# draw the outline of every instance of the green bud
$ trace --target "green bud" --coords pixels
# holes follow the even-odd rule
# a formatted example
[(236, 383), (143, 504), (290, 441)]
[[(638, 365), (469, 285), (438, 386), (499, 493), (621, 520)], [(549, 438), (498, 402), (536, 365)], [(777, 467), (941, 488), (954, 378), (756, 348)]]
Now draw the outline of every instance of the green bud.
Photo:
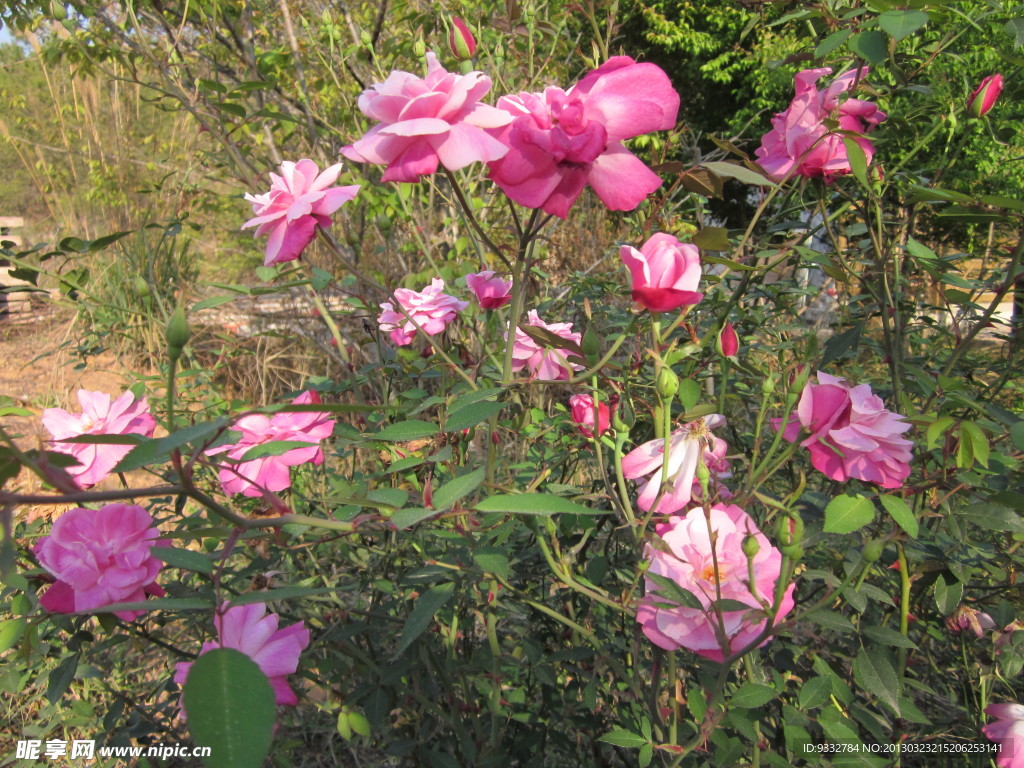
[(788, 546), (793, 544), (793, 537), (789, 517), (780, 516), (777, 521), (776, 526), (776, 537), (781, 546)]
[(874, 539), (866, 544), (862, 549), (862, 557), (865, 563), (875, 563), (881, 556), (885, 546), (885, 541), (882, 539)]
[(167, 326), (165, 337), (167, 342), (169, 354), (173, 361), (180, 357), (184, 347), (191, 337), (191, 331), (186, 318), (183, 306), (179, 303), (172, 314)]
[(658, 394), (665, 400), (671, 400), (678, 391), (680, 382), (678, 377), (668, 366), (661, 368), (656, 384)]
[(64, 3), (59, 0), (52, 0), (50, 7), (50, 14), (55, 20), (62, 21), (67, 18), (67, 11)]
[(756, 537), (749, 535), (742, 541), (742, 551), (747, 558), (752, 560), (756, 557), (760, 550), (760, 545)]
[(599, 361), (601, 352), (599, 339), (593, 328), (588, 326), (582, 338), (581, 348), (589, 365), (593, 366)]
[(791, 510), (789, 513), (789, 527), (791, 534), (792, 543), (797, 543), (801, 542), (804, 534), (804, 524), (800, 515), (796, 512)]
[(776, 384), (774, 375), (769, 375), (762, 381), (761, 388), (761, 394), (764, 396), (769, 396), (774, 392)]
[(798, 544), (781, 546), (780, 550), (783, 555), (794, 561), (798, 561), (802, 559), (804, 555), (804, 548)]
[(414, 55), (418, 58), (423, 58), (426, 53), (426, 46), (424, 41), (420, 38), (415, 41), (413, 45), (413, 49)]
[(134, 281), (135, 289), (140, 296), (144, 298), (150, 296), (150, 288), (148, 283), (142, 276), (136, 276)]

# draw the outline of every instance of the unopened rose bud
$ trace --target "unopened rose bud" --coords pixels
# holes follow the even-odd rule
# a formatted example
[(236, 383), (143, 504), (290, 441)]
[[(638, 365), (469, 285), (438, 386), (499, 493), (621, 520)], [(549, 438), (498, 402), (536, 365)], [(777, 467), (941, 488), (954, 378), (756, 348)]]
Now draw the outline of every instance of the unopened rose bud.
[(775, 378), (773, 375), (769, 375), (762, 381), (761, 390), (762, 395), (766, 396), (771, 395), (775, 388), (776, 384)]
[(742, 550), (746, 558), (752, 560), (757, 556), (760, 550), (760, 545), (756, 537), (749, 535), (742, 541)]
[(979, 118), (988, 113), (996, 103), (1003, 89), (1003, 80), (1002, 75), (997, 73), (984, 78), (977, 88), (969, 97), (966, 106), (967, 112), (971, 117)]
[(168, 347), (169, 356), (175, 361), (181, 356), (184, 347), (191, 337), (191, 331), (182, 305), (178, 304), (172, 314), (167, 326), (165, 336)]
[(678, 377), (669, 367), (665, 366), (660, 371), (656, 384), (658, 394), (665, 400), (671, 400), (678, 391), (680, 383)]
[(592, 327), (588, 327), (582, 338), (581, 347), (588, 364), (592, 366), (596, 364), (600, 358), (600, 340)]
[(472, 57), (476, 49), (476, 41), (474, 37), (466, 24), (461, 18), (456, 16), (452, 18), (449, 39), (449, 45), (452, 53), (455, 58), (460, 61), (466, 61)]
[(739, 338), (731, 322), (726, 322), (719, 334), (717, 340), (717, 351), (723, 356), (729, 358), (735, 358), (739, 350)]
[(884, 539), (874, 539), (866, 544), (862, 549), (862, 558), (865, 563), (873, 563), (880, 559), (885, 545)]

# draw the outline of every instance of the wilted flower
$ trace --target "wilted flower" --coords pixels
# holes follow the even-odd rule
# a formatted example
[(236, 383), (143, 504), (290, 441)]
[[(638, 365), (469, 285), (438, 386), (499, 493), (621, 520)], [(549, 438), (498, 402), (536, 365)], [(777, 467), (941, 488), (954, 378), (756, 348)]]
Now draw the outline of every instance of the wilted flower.
[(268, 193), (257, 195), (246, 194), (245, 199), (252, 204), (255, 216), (243, 225), (243, 229), (256, 225), (255, 236), (269, 235), (265, 253), (265, 266), (297, 259), (314, 238), (316, 225), (326, 228), (330, 223), (330, 217), (345, 203), (353, 199), (359, 190), (359, 185), (333, 187), (342, 167), (340, 163), (330, 166), (320, 173), (317, 164), (308, 158), (297, 162), (285, 161), (280, 165), (280, 175), (271, 173), (271, 188)]
[[(133, 434), (150, 438), (157, 426), (145, 398), (138, 399), (128, 390), (112, 402), (109, 394), (81, 389), (76, 393), (83, 412), (74, 414), (59, 408), (44, 409), (41, 421), (56, 441), (83, 435), (122, 435)], [(50, 450), (72, 455), (80, 464), (65, 469), (82, 487), (94, 485), (108, 476), (114, 468), (134, 447), (129, 444), (101, 444), (50, 442)]]
[[(320, 443), (331, 436), (335, 422), (327, 412), (281, 412), (268, 416), (261, 414), (250, 414), (239, 419), (231, 429), (242, 432), (237, 443), (217, 446), (205, 452), (212, 455), (226, 452), (227, 457), (237, 463), (222, 466), (218, 474), (225, 494), (240, 494), (251, 497), (260, 497), (264, 491), (276, 492), (291, 486), (290, 467), (310, 463), (318, 465), (323, 462), (323, 452)], [(305, 447), (296, 447), (279, 454), (241, 461), (248, 452), (260, 445), (279, 441), (307, 443)], [(296, 405), (307, 405), (321, 402), (318, 394), (309, 390), (291, 401)]]
[[(671, 651), (682, 647), (715, 661), (722, 661), (725, 654), (737, 651), (752, 643), (764, 629), (768, 620), (766, 608), (771, 608), (781, 569), (782, 555), (761, 532), (748, 514), (736, 505), (715, 504), (707, 515), (702, 508), (694, 508), (684, 516), (673, 516), (658, 532), (667, 552), (648, 544), (644, 554), (651, 564), (645, 581), (646, 592), (638, 608), (637, 617), (646, 636), (659, 647)], [(693, 595), (701, 603), (699, 608), (674, 604), (651, 575), (667, 578)], [(789, 584), (774, 616), (777, 622), (792, 609), (794, 585)], [(721, 610), (721, 621), (713, 604), (719, 599), (743, 603), (747, 609)]]
[[(513, 349), (513, 371), (528, 370), (532, 379), (549, 381), (564, 380), (571, 378), (573, 371), (582, 370), (583, 366), (568, 361), (568, 350), (546, 347), (539, 344), (523, 331), (516, 328)], [(538, 327), (578, 345), (581, 341), (581, 334), (572, 332), (572, 323), (546, 323), (540, 319), (536, 310), (531, 310), (528, 314), (528, 325)]]
[(458, 170), (474, 162), (489, 162), (503, 157), (509, 149), (484, 129), (501, 128), (513, 119), (505, 112), (479, 102), (480, 98), (490, 90), (492, 80), (478, 71), (463, 75), (446, 72), (431, 51), (426, 56), (428, 72), (425, 79), (404, 71), (393, 71), (384, 83), (376, 84), (360, 96), (358, 105), (363, 114), (379, 122), (361, 138), (341, 151), (351, 160), (387, 166), (382, 181), (417, 182), (420, 176), (435, 173), (439, 164), (450, 170)]
[[(151, 552), (152, 546), (164, 546), (157, 540), (160, 533), (152, 517), (140, 506), (113, 503), (96, 510), (77, 508), (65, 512), (54, 522), (50, 534), (36, 543), (35, 552), (41, 565), (58, 580), (40, 598), (41, 605), (48, 611), (62, 613), (89, 611), (101, 612), (103, 608), (117, 603), (142, 601), (149, 594), (162, 596), (165, 592), (154, 582), (163, 564)], [(142, 614), (141, 610), (115, 612), (118, 617), (130, 621)]]
[(493, 271), (487, 270), (479, 273), (471, 273), (466, 276), (467, 286), (476, 297), (481, 307), (485, 309), (497, 309), (511, 302), (511, 292), (513, 281), (497, 277)]
[[(817, 383), (809, 382), (803, 390), (796, 414), (785, 427), (784, 438), (793, 443), (799, 439), (802, 427), (808, 436), (799, 443), (809, 449), (813, 466), (833, 480), (842, 481), (854, 478), (889, 488), (900, 488), (909, 474), (912, 442), (900, 436), (912, 427), (903, 417), (885, 409), (881, 399), (872, 393), (869, 384), (852, 387), (841, 378), (818, 372)], [(781, 419), (771, 419), (775, 430), (781, 427)]]
[(959, 632), (969, 629), (979, 638), (983, 636), (985, 629), (995, 629), (995, 622), (988, 614), (977, 610), (961, 603), (945, 621), (947, 629), (952, 632)]
[[(673, 432), (669, 439), (668, 474), (669, 484), (657, 507), (656, 514), (672, 514), (688, 506), (695, 493), (700, 495), (700, 485), (696, 475), (698, 464), (702, 462), (708, 467), (712, 481), (716, 484), (730, 476), (728, 463), (725, 458), (726, 443), (711, 434), (710, 430), (725, 424), (723, 416), (715, 414), (684, 425)], [(621, 460), (625, 478), (639, 480), (637, 505), (644, 511), (650, 511), (661, 489), (663, 472), (665, 440), (655, 439), (637, 447)]]
[[(297, 671), (300, 654), (309, 644), (310, 636), (302, 621), (278, 630), (280, 616), (268, 612), (265, 603), (255, 603), (228, 607), (226, 602), (214, 620), (218, 636), (217, 641), (208, 641), (203, 644), (199, 655), (220, 648), (230, 648), (240, 651), (252, 659), (267, 677), (275, 695), (276, 704), (294, 706), (298, 703), (297, 697), (287, 682), (286, 676)], [(173, 680), (180, 685), (184, 685), (193, 662), (178, 662)]]
[(508, 154), (490, 164), (490, 176), (511, 200), (530, 208), (539, 208), (562, 219), (588, 184), (610, 210), (632, 210), (661, 184), (661, 179), (623, 145), (622, 141), (648, 132), (671, 129), (675, 124), (680, 100), (664, 72), (652, 63), (637, 63), (628, 56), (616, 56), (589, 74), (567, 92), (557, 87), (549, 87), (542, 93), (525, 93), (502, 97), (497, 103), (514, 121), (495, 133), (510, 149)]
[(699, 252), (696, 246), (682, 243), (674, 236), (659, 232), (651, 236), (638, 250), (628, 245), (621, 246), (620, 257), (632, 276), (632, 299), (651, 311), (664, 312), (699, 303), (704, 296), (697, 290), (702, 273)]
[(1003, 89), (1003, 77), (999, 73), (985, 77), (969, 98), (966, 105), (967, 113), (974, 117), (981, 117), (988, 113), (996, 103)]
[[(795, 76), (795, 96), (789, 107), (772, 119), (773, 129), (762, 137), (762, 145), (755, 151), (761, 166), (771, 177), (780, 180), (795, 174), (811, 178), (819, 177), (829, 182), (835, 175), (849, 174), (852, 170), (842, 135), (824, 124), (826, 119), (836, 121), (840, 130), (864, 135), (886, 119), (887, 115), (870, 102), (850, 98), (840, 103), (839, 97), (867, 74), (867, 68), (852, 70), (837, 78), (824, 90), (819, 91), (814, 85), (820, 78), (833, 72), (830, 68), (804, 70)], [(871, 163), (874, 153), (873, 143), (864, 136), (858, 136), (853, 139), (864, 153), (867, 164)]]
[[(457, 314), (468, 306), (468, 302), (458, 300), (452, 296), (442, 293), (445, 286), (443, 279), (435, 278), (422, 292), (401, 288), (394, 291), (395, 297), (401, 306), (426, 333), (433, 335), (441, 333)], [(395, 309), (392, 303), (386, 302), (378, 305), (384, 310), (378, 318), (379, 328), (384, 332), (389, 332), (393, 343), (399, 346), (410, 345), (416, 334), (416, 327), (405, 314)]]

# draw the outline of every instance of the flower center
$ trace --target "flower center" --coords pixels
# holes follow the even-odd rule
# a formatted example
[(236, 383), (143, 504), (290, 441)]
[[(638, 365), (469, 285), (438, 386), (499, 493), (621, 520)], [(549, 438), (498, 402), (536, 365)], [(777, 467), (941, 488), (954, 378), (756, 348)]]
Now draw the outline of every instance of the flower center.
[(711, 584), (718, 583), (723, 575), (721, 568), (718, 569), (717, 578), (716, 577), (716, 570), (713, 563), (709, 563), (700, 571), (700, 577)]

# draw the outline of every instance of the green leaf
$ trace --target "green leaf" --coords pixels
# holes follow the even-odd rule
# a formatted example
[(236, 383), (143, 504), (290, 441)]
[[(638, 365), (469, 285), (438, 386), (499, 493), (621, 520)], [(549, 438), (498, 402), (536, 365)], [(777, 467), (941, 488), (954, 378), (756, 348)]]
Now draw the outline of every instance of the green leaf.
[(457, 501), (475, 491), (483, 481), (485, 474), (485, 468), (480, 468), (466, 474), (453, 479), (436, 490), (433, 494), (433, 507), (439, 511), (448, 509)]
[(98, 612), (111, 613), (124, 611), (181, 610), (209, 610), (214, 607), (211, 600), (200, 598), (173, 598), (166, 597), (152, 599), (111, 604), (97, 609), (90, 609), (76, 612), (76, 614), (93, 615)]
[(313, 587), (290, 586), (251, 592), (231, 597), (228, 601), (231, 606), (286, 600), (316, 595), (331, 594), (338, 590), (333, 587)]
[(827, 36), (816, 48), (814, 52), (814, 58), (819, 59), (823, 58), (845, 43), (852, 33), (852, 27), (843, 27)]
[(256, 277), (263, 282), (270, 282), (276, 279), (278, 275), (278, 269), (273, 266), (257, 266), (255, 270)]
[(934, 586), (934, 595), (937, 607), (944, 617), (952, 614), (960, 604), (962, 600), (963, 590), (963, 585), (960, 581), (955, 581), (948, 583), (945, 576), (939, 575), (936, 579)]
[(200, 442), (210, 438), (230, 424), (231, 420), (227, 418), (220, 418), (213, 421), (196, 424), (180, 430), (161, 438), (147, 440), (134, 448), (114, 467), (113, 472), (128, 472), (152, 464), (161, 462), (167, 459), (171, 451), (192, 442)]
[(57, 667), (49, 673), (46, 697), (51, 704), (55, 704), (63, 695), (73, 681), (79, 660), (79, 653), (63, 659)]
[(418, 420), (408, 420), (386, 426), (375, 434), (367, 435), (370, 439), (397, 442), (405, 442), (433, 436), (439, 432), (438, 425)]
[(899, 678), (884, 651), (876, 648), (870, 650), (861, 648), (853, 664), (854, 678), (862, 688), (875, 696), (891, 708), (898, 716), (900, 712), (899, 705)]
[(417, 507), (413, 508), (404, 508), (396, 511), (389, 517), (389, 522), (398, 529), (406, 529), (416, 524), (439, 514), (439, 510)]
[(884, 646), (897, 647), (901, 647), (911, 649), (917, 649), (917, 645), (908, 638), (897, 631), (887, 627), (873, 626), (866, 626), (862, 628), (862, 633), (872, 640)]
[(76, 237), (66, 237), (61, 240), (58, 245), (58, 248), (63, 251), (71, 251), (83, 253), (89, 250), (90, 243), (89, 242)]
[(1017, 449), (1024, 451), (1024, 420), (1011, 425), (1009, 432), (1011, 440)]
[(944, 434), (955, 421), (952, 417), (947, 416), (943, 416), (936, 419), (928, 428), (926, 432), (926, 439), (928, 448), (932, 449), (936, 447), (940, 436)]
[(919, 531), (919, 525), (910, 507), (902, 498), (891, 495), (884, 495), (880, 497), (882, 505), (899, 526), (909, 535), (913, 538), (917, 538)]
[(710, 170), (717, 175), (728, 178), (732, 178), (743, 183), (758, 186), (775, 186), (774, 182), (768, 179), (759, 173), (743, 166), (727, 162), (718, 161), (702, 163), (702, 166)]
[(825, 521), (823, 530), (828, 533), (844, 534), (853, 532), (872, 522), (876, 511), (872, 501), (859, 494), (855, 495), (845, 494), (833, 499), (825, 509)]
[(967, 421), (963, 421), (960, 426), (961, 432), (961, 438), (966, 433), (970, 435), (970, 442), (973, 459), (983, 466), (987, 468), (990, 454), (990, 447), (988, 439), (981, 430), (975, 423)]
[(909, 36), (925, 25), (929, 20), (928, 14), (922, 11), (914, 10), (891, 10), (881, 13), (878, 20), (880, 27), (894, 39), (899, 41)]
[(170, 566), (185, 570), (208, 574), (213, 571), (213, 563), (208, 555), (191, 550), (166, 547), (152, 547), (151, 552), (153, 556)]
[(672, 579), (649, 571), (645, 577), (654, 582), (658, 589), (649, 594), (654, 600), (677, 604), (689, 608), (703, 610), (703, 604), (694, 594), (680, 585)]
[(608, 510), (593, 510), (563, 498), (543, 493), (525, 493), (521, 494), (496, 495), (486, 498), (476, 504), (475, 509), (481, 512), (497, 512), (546, 516), (557, 514), (600, 515), (607, 514)]
[(864, 188), (871, 188), (867, 174), (867, 160), (866, 155), (863, 149), (854, 138), (843, 136), (843, 142), (846, 150), (852, 173)]
[(984, 529), (996, 531), (1002, 531), (1014, 533), (1024, 533), (1024, 522), (1019, 515), (1009, 509), (990, 503), (979, 503), (957, 510), (956, 515), (959, 519)]
[(765, 685), (749, 682), (742, 685), (732, 696), (729, 701), (730, 705), (748, 709), (762, 707), (778, 695), (775, 689)]
[(833, 361), (838, 360), (855, 353), (858, 347), (864, 323), (859, 323), (845, 331), (834, 335), (826, 341), (820, 367), (823, 368)]
[(706, 226), (696, 233), (692, 238), (692, 243), (702, 250), (723, 252), (730, 250), (730, 243), (727, 229), (720, 227)]
[(246, 451), (237, 462), (245, 462), (263, 458), (282, 455), (292, 450), (304, 448), (316, 447), (319, 443), (311, 443), (307, 441), (284, 440), (272, 441), (255, 446)]
[(887, 46), (885, 36), (877, 30), (868, 30), (852, 37), (848, 42), (848, 47), (851, 52), (872, 64), (876, 65), (885, 60), (887, 53)]
[(506, 404), (501, 402), (485, 401), (471, 404), (449, 414), (446, 420), (444, 430), (448, 432), (460, 431), (474, 426), (488, 419), (494, 414), (502, 410)]
[(26, 625), (26, 619), (22, 617), (15, 617), (0, 622), (0, 654), (8, 650), (13, 647), (22, 639)]
[(695, 407), (702, 394), (701, 386), (693, 378), (688, 378), (680, 380), (677, 396), (685, 411), (690, 411)]
[(416, 456), (409, 456), (398, 460), (388, 466), (382, 473), (387, 474), (405, 471), (416, 467), (424, 463), (424, 459)]
[(455, 585), (451, 581), (433, 587), (417, 599), (412, 611), (403, 626), (398, 646), (392, 658), (395, 659), (402, 655), (415, 639), (419, 637), (430, 625), (434, 616), (452, 597)]
[(799, 694), (799, 704), (801, 709), (808, 710), (822, 705), (828, 700), (832, 690), (831, 680), (827, 677), (817, 676), (808, 680), (801, 688)]
[(473, 558), (475, 562), (484, 572), (494, 574), (502, 578), (507, 579), (510, 574), (510, 568), (508, 556), (503, 551), (496, 547), (481, 547), (473, 550)]
[(203, 759), (206, 768), (259, 768), (269, 752), (275, 716), (275, 694), (266, 676), (252, 659), (238, 650), (227, 648), (216, 648), (199, 656), (190, 669), (183, 690), (183, 704), (188, 716), (188, 727), (196, 745), (210, 748), (211, 755)]
[(608, 733), (600, 737), (598, 741), (625, 748), (638, 748), (648, 743), (648, 740), (642, 736), (622, 728), (616, 728)]
[(126, 236), (133, 233), (130, 231), (122, 231), (100, 237), (90, 242), (88, 250), (93, 252), (101, 250), (116, 242)]
[(848, 618), (839, 613), (822, 609), (818, 609), (808, 613), (805, 617), (815, 623), (834, 631), (845, 632), (856, 631), (856, 628)]

